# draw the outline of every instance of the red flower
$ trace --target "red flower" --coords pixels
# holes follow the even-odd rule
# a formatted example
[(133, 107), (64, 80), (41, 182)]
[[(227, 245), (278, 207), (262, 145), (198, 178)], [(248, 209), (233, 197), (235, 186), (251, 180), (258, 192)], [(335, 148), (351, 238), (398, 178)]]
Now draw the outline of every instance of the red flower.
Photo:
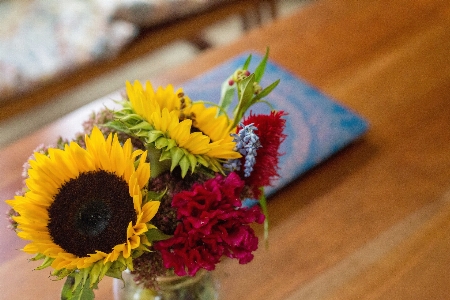
[(239, 197), (243, 187), (244, 183), (236, 173), (231, 173), (226, 177), (219, 175), (201, 184), (195, 184), (190, 191), (183, 191), (173, 196), (172, 206), (177, 208), (177, 217), (179, 222), (172, 238), (155, 243), (154, 248), (161, 252), (165, 268), (174, 268), (175, 273), (180, 276), (188, 274), (192, 276), (201, 268), (212, 271), (223, 255), (238, 259), (241, 264), (249, 263), (253, 258), (252, 251), (257, 250), (258, 240), (249, 224), (256, 222), (261, 224), (264, 220), (264, 216), (257, 205), (251, 208), (241, 208), (242, 203)]
[[(278, 169), (279, 158), (282, 154), (279, 151), (279, 147), (286, 137), (283, 133), (286, 120), (281, 117), (288, 115), (283, 111), (273, 111), (268, 115), (253, 115), (252, 113), (244, 120), (243, 124), (246, 125), (253, 123), (258, 129), (256, 133), (258, 136), (262, 147), (258, 148), (255, 165), (253, 166), (253, 170), (250, 176), (245, 178), (245, 183), (251, 187), (256, 199), (260, 197), (261, 192), (259, 188), (265, 186), (270, 186), (273, 180), (279, 176)], [(241, 178), (244, 178), (242, 171)]]

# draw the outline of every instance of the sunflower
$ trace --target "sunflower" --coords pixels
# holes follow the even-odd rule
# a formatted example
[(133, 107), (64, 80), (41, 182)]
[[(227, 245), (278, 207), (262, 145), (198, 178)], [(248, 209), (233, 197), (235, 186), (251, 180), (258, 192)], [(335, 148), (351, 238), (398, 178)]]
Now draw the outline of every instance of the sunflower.
[(214, 106), (207, 108), (201, 103), (193, 102), (184, 94), (182, 89), (175, 90), (171, 84), (165, 88), (160, 87), (155, 91), (149, 81), (144, 88), (138, 80), (133, 83), (126, 82), (126, 90), (129, 101), (124, 104), (124, 109), (117, 114), (119, 121), (116, 128), (138, 136), (161, 151), (160, 160), (171, 159), (171, 171), (178, 165), (182, 168), (183, 177), (190, 167), (193, 172), (198, 163), (215, 171), (222, 171), (221, 162), (229, 159), (240, 158), (240, 154), (233, 150), (235, 145), (230, 133), (235, 132), (235, 128), (231, 128), (229, 118), (225, 115), (218, 116), (218, 108)]
[[(131, 141), (127, 139), (122, 148), (116, 135), (109, 135), (106, 140), (99, 129), (95, 127), (90, 136), (85, 137), (86, 149), (81, 148), (76, 142), (67, 143), (64, 149), (49, 149), (48, 155), (34, 153), (34, 159), (29, 161), (30, 166), (26, 183), (28, 190), (25, 194), (7, 202), (20, 215), (13, 218), (18, 224), (18, 236), (31, 242), (24, 247), (23, 251), (36, 255), (35, 259), (45, 259), (40, 268), (50, 266), (55, 269), (53, 274), (61, 278), (73, 273), (82, 275), (84, 282), (89, 275), (91, 286), (97, 283), (105, 274), (113, 269), (123, 270), (127, 267), (132, 268), (132, 256), (138, 251), (145, 251), (151, 243), (144, 234), (154, 226), (149, 223), (159, 208), (159, 201), (147, 201), (144, 192), (150, 176), (150, 166), (146, 161), (147, 152), (140, 150), (132, 151)], [(73, 272), (78, 269), (84, 272)]]

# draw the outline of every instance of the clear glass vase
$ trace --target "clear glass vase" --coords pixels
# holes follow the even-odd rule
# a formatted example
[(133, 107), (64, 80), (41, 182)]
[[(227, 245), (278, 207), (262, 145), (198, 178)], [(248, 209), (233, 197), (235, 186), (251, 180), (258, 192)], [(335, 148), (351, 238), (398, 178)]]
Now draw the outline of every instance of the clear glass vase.
[(195, 276), (174, 276), (160, 277), (157, 279), (159, 284), (159, 290), (155, 290), (146, 288), (141, 285), (136, 284), (131, 273), (128, 270), (123, 273), (123, 281), (114, 278), (114, 284), (113, 284), (115, 300), (214, 300), (218, 299), (218, 285), (210, 272), (202, 270), (198, 272)]

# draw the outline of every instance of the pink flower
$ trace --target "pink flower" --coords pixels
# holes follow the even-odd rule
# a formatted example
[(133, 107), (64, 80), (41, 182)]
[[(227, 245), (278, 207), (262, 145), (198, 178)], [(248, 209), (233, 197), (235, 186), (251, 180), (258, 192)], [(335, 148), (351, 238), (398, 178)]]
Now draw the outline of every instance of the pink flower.
[[(261, 146), (257, 151), (256, 162), (250, 176), (245, 178), (245, 183), (251, 187), (255, 198), (259, 198), (261, 193), (259, 188), (265, 186), (270, 186), (273, 180), (279, 176), (278, 169), (279, 158), (281, 155), (278, 148), (287, 136), (283, 133), (286, 120), (281, 117), (288, 115), (283, 111), (273, 111), (268, 115), (255, 115), (251, 114), (244, 120), (243, 124), (246, 125), (252, 124), (258, 128), (257, 133)], [(241, 177), (244, 178), (243, 173)]]
[(253, 230), (249, 225), (254, 222), (262, 224), (264, 217), (258, 205), (251, 208), (241, 208), (242, 203), (239, 197), (243, 187), (244, 183), (236, 173), (231, 173), (226, 177), (219, 175), (212, 179), (206, 181), (202, 184), (195, 184), (190, 191), (183, 191), (173, 196), (172, 206), (177, 208), (177, 217), (179, 222), (172, 238), (155, 243), (154, 248), (161, 252), (165, 268), (174, 268), (175, 273), (180, 276), (188, 274), (192, 276), (201, 268), (212, 271), (219, 262), (222, 256), (238, 259), (241, 264), (249, 263), (253, 258), (252, 252), (258, 248), (258, 240)]

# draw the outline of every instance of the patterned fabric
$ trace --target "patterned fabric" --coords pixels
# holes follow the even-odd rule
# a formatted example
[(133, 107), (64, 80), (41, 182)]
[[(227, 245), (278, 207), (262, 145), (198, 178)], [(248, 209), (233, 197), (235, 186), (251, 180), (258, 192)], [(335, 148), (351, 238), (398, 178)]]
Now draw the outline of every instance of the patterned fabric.
[(133, 25), (123, 21), (113, 20), (112, 16), (120, 0), (48, 0), (9, 0), (0, 2), (0, 100), (21, 92), (24, 92), (65, 72), (89, 63), (115, 54), (137, 35), (137, 28)]
[(28, 91), (40, 84), (50, 81), (60, 75), (88, 64), (114, 55), (137, 36), (140, 28), (158, 25), (171, 20), (184, 17), (201, 12), (210, 7), (226, 0), (19, 0), (0, 0), (0, 100)]
[(150, 27), (179, 18), (183, 18), (196, 13), (199, 13), (213, 6), (218, 5), (227, 0), (123, 0), (116, 10), (115, 18), (130, 22), (142, 28)]

